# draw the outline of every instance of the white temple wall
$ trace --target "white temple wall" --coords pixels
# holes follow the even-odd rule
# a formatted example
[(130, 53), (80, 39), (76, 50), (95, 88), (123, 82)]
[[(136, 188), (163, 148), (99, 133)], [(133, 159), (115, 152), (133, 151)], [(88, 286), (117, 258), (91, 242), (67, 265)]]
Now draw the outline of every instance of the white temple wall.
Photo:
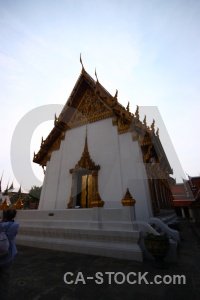
[(144, 166), (141, 149), (137, 141), (133, 141), (131, 133), (129, 132), (119, 135), (119, 142), (121, 162), (122, 177), (123, 187), (123, 193), (125, 194), (127, 188), (129, 188), (130, 193), (136, 201), (135, 210), (136, 208), (136, 218), (143, 220), (148, 220), (151, 215), (151, 209), (148, 204), (148, 201), (150, 204), (150, 197), (148, 185), (145, 166)]
[[(146, 171), (142, 159), (142, 153), (137, 141), (133, 142), (132, 137), (130, 132), (124, 133), (119, 135), (117, 127), (112, 125), (112, 118), (108, 118), (94, 123), (87, 124), (87, 132), (88, 148), (91, 158), (95, 164), (100, 166), (98, 178), (99, 192), (101, 198), (105, 203), (104, 208), (122, 208), (121, 201), (128, 187), (136, 202), (136, 215), (137, 219), (147, 220), (151, 215), (150, 198), (146, 177)], [(51, 160), (47, 165), (46, 174), (42, 191), (39, 209), (66, 209), (71, 194), (72, 176), (69, 172), (70, 169), (73, 169), (80, 159), (84, 149), (86, 133), (86, 125), (66, 131), (65, 139), (61, 143), (60, 149), (52, 152)]]
[(104, 120), (89, 124), (88, 127), (88, 147), (92, 160), (101, 167), (99, 171), (98, 180), (100, 197), (105, 201), (104, 207), (106, 208), (110, 207), (114, 208), (121, 207), (121, 200), (123, 196), (121, 175), (120, 168), (120, 158), (118, 143), (118, 135), (117, 126), (113, 126), (111, 117)]
[(61, 166), (62, 146), (62, 144), (59, 150), (60, 151), (53, 151), (52, 153), (50, 162), (47, 163), (47, 167), (42, 192), (40, 199), (39, 209), (55, 209), (56, 207), (57, 198), (59, 182)]
[(62, 141), (63, 145), (63, 152), (61, 165), (60, 178), (58, 192), (58, 200), (56, 205), (56, 209), (66, 209), (68, 204), (71, 193), (72, 178), (72, 174), (69, 173), (70, 169), (73, 169), (80, 159), (82, 155), (84, 147), (85, 141), (86, 129), (85, 125), (80, 127), (74, 128), (70, 130), (66, 131), (65, 138), (66, 139)]

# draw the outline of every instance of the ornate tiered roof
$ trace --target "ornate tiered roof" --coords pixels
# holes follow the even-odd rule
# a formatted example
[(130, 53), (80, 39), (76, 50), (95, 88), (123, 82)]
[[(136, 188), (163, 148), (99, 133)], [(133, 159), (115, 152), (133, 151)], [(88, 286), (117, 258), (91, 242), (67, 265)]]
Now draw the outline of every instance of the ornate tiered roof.
[[(144, 161), (146, 164), (150, 160), (152, 155), (156, 156), (156, 161), (163, 165), (162, 169), (166, 172), (168, 176), (173, 173), (166, 156), (159, 138), (159, 130), (155, 131), (155, 119), (150, 126), (147, 126), (145, 117), (142, 123), (139, 118), (139, 107), (136, 108), (135, 114), (131, 113), (129, 109), (129, 102), (126, 108), (118, 102), (118, 90), (113, 97), (99, 82), (95, 70), (96, 81), (86, 72), (81, 61), (82, 67), (82, 71), (66, 103), (58, 117), (55, 116), (54, 124), (53, 128), (45, 140), (42, 139), (40, 150), (37, 154), (34, 153), (33, 161), (44, 167), (49, 159), (50, 161), (52, 151), (59, 149), (61, 141), (65, 138), (65, 132), (75, 127), (81, 126), (85, 124), (95, 122), (107, 118), (112, 118), (113, 127), (117, 125), (118, 133), (122, 134), (128, 131), (132, 133), (133, 142), (137, 140), (143, 149)], [(161, 176), (165, 176), (164, 172)]]

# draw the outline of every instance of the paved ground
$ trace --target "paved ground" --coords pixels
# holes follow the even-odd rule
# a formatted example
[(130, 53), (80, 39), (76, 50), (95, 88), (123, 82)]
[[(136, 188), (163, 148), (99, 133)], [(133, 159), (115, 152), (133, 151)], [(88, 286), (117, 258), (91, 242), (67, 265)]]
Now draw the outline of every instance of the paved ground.
[[(27, 247), (18, 246), (18, 254), (15, 259), (13, 267), (11, 295), (11, 299), (16, 300), (87, 300), (109, 300), (114, 299), (161, 300), (169, 299), (171, 300), (200, 299), (200, 228), (188, 221), (182, 221), (181, 241), (181, 245), (179, 249), (179, 259), (177, 264), (170, 264), (168, 270), (159, 270), (152, 267), (152, 263), (148, 261), (142, 263), (125, 260), (116, 259), (72, 253), (60, 252)], [(114, 275), (117, 282), (121, 282), (129, 272), (135, 272), (137, 276), (130, 275), (130, 281), (139, 280), (139, 276), (148, 272), (145, 277), (149, 284), (146, 284), (145, 280), (141, 278), (141, 283), (129, 284), (126, 279), (124, 283), (117, 284), (114, 279)], [(186, 284), (174, 284), (169, 282), (174, 275), (185, 275)], [(75, 276), (68, 276), (66, 280), (77, 280), (76, 284), (66, 284), (63, 279), (66, 272), (72, 272)], [(155, 275), (161, 275), (167, 284), (157, 284), (153, 283)], [(97, 272), (101, 272), (99, 278), (94, 279), (90, 279), (87, 277), (94, 277)], [(109, 275), (104, 272), (114, 272), (111, 277), (109, 285)], [(162, 277), (158, 277), (158, 282)], [(116, 274), (120, 272), (124, 274)]]

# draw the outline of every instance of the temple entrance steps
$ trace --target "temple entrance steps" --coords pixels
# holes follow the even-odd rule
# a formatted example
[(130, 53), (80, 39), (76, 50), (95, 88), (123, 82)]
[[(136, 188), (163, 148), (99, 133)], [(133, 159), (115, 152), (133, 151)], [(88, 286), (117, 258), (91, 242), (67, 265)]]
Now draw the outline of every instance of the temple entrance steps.
[[(178, 231), (173, 229), (168, 226), (168, 223), (165, 223), (162, 219), (158, 218), (150, 218), (150, 223), (152, 227), (153, 224), (154, 229), (160, 234), (164, 234), (164, 233), (171, 237), (171, 239), (172, 239), (178, 243), (180, 243), (180, 236)], [(168, 222), (170, 219), (170, 225), (172, 221), (173, 223), (175, 219), (174, 217), (169, 219), (168, 218)]]
[(132, 221), (127, 219), (127, 211), (122, 209), (100, 209), (92, 208), (90, 209), (76, 209), (44, 211), (18, 211), (16, 221), (20, 222), (20, 228), (16, 240), (17, 244), (49, 249), (103, 256), (139, 261), (143, 261), (143, 254), (139, 244), (140, 234), (139, 230), (133, 225)]
[(106, 209), (102, 208), (80, 209), (53, 210), (49, 211), (43, 210), (24, 210), (18, 211), (16, 221), (20, 222), (20, 229), (16, 240), (17, 244), (22, 245), (73, 252), (112, 257), (140, 261), (144, 259), (152, 259), (152, 256), (149, 254), (144, 245), (144, 237), (147, 231), (158, 235), (159, 233), (148, 223), (155, 224), (163, 232), (165, 232), (173, 238), (170, 241), (170, 251), (166, 258), (169, 262), (176, 262), (177, 258), (177, 246), (180, 239), (177, 231), (171, 229), (158, 218), (151, 218), (148, 222), (135, 220), (134, 215), (130, 207), (124, 207), (120, 209)]
[(47, 226), (37, 227), (39, 226), (30, 226), (26, 226), (21, 228), (16, 240), (19, 245), (29, 246), (56, 250), (63, 251), (110, 257), (114, 257), (124, 259), (140, 261), (143, 261), (143, 258), (141, 250), (138, 244), (139, 236), (139, 232), (119, 231), (88, 229), (67, 229), (59, 226), (55, 228)]

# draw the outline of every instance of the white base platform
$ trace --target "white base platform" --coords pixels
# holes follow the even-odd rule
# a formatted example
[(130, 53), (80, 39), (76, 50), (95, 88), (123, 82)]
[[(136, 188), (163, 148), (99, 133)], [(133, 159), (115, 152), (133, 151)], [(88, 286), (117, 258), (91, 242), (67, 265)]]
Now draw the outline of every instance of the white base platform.
[[(143, 258), (152, 259), (152, 256), (149, 254), (144, 245), (144, 237), (147, 231), (158, 234), (147, 222), (135, 220), (134, 207), (123, 207), (119, 209), (106, 209), (102, 208), (82, 209), (50, 210), (52, 211), (42, 210), (19, 210), (16, 219), (20, 224), (20, 229), (16, 240), (17, 244), (22, 245), (64, 251), (111, 257), (138, 261), (142, 262)], [(159, 219), (155, 218), (151, 218), (148, 223), (154, 223), (170, 236), (173, 238), (170, 242), (170, 250), (166, 258), (167, 261), (173, 262), (177, 262), (177, 245), (179, 241), (179, 233), (171, 229)]]
[[(136, 231), (130, 217), (128, 221), (126, 213), (131, 216), (130, 212), (130, 208), (114, 209), (93, 208), (94, 209), (79, 209), (44, 211), (18, 211), (16, 222), (17, 220), (20, 224), (20, 229), (16, 240), (17, 244), (21, 245), (64, 251), (88, 254), (101, 256), (112, 257), (131, 260), (143, 261), (143, 257), (141, 249), (138, 243), (141, 235), (137, 229)], [(122, 220), (126, 217), (126, 221)]]

